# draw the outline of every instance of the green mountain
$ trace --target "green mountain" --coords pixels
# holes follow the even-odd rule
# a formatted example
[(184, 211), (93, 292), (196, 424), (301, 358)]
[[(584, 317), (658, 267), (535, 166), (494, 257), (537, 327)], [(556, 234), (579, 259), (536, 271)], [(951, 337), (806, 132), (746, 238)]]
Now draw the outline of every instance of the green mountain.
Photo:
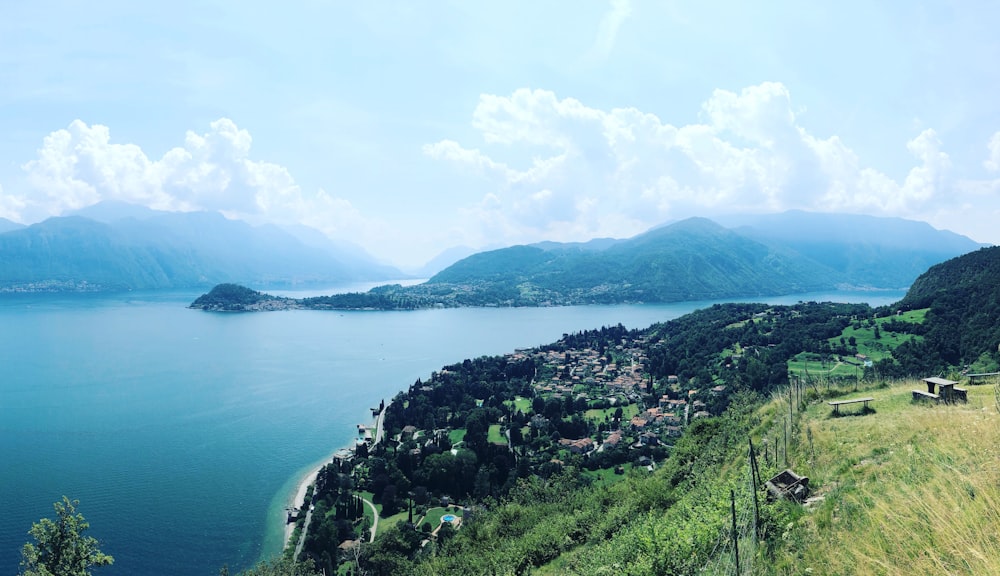
[(837, 278), (828, 268), (790, 252), (754, 241), (705, 219), (694, 218), (648, 232), (627, 240), (596, 245), (572, 245), (520, 246), (472, 255), (431, 278), (429, 284), (464, 284), (491, 283), (507, 289), (530, 287), (543, 292), (553, 292), (579, 300), (663, 302), (777, 294), (825, 289), (836, 283)]
[(547, 243), (507, 248), (476, 254), (458, 262), (429, 279), (428, 285), (442, 288), (449, 286), (501, 294), (511, 294), (540, 303), (545, 301), (582, 303), (603, 302), (657, 302), (774, 295), (844, 287), (897, 288), (908, 286), (927, 266), (980, 247), (975, 242), (949, 232), (937, 231), (927, 225), (895, 219), (855, 216), (788, 213), (759, 220), (757, 225), (728, 229), (707, 219), (693, 218), (662, 227), (626, 240), (601, 239), (584, 244)]
[[(903, 310), (928, 308), (925, 357), (939, 358), (938, 364), (963, 367), (973, 365), (972, 371), (994, 371), (1000, 368), (989, 357), (995, 357), (1000, 349), (1000, 246), (982, 249), (947, 261), (934, 266), (916, 279), (904, 299), (896, 305)], [(914, 350), (915, 356), (921, 352)]]

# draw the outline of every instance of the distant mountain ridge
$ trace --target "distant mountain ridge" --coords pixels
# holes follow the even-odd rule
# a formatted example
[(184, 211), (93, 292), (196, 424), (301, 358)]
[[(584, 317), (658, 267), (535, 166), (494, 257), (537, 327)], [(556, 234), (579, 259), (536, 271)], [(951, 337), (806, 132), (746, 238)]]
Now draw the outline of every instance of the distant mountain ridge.
[(738, 232), (763, 243), (773, 243), (793, 250), (806, 257), (821, 263), (846, 276), (851, 284), (861, 279), (872, 285), (882, 287), (907, 285), (930, 266), (984, 246), (958, 234), (945, 230), (938, 230), (926, 223), (898, 218), (889, 218), (864, 215), (823, 214), (800, 211), (790, 211), (786, 213), (725, 218), (720, 222), (729, 224)]
[(125, 290), (203, 287), (225, 282), (238, 282), (260, 288), (274, 288), (403, 278), (403, 274), (394, 268), (377, 263), (358, 249), (352, 251), (316, 240), (307, 245), (292, 234), (275, 226), (255, 226), (208, 212), (159, 212), (140, 207), (111, 203), (86, 209), (73, 216), (51, 218), (37, 224), (0, 233), (0, 291)]
[(420, 267), (407, 270), (416, 277), (421, 278), (428, 278), (458, 261), (478, 252), (477, 250), (467, 246), (454, 246), (443, 251)]
[[(627, 239), (602, 238), (576, 243), (543, 242), (470, 254), (436, 273), (423, 286), (381, 286), (368, 304), (361, 298), (351, 298), (352, 306), (401, 307), (492, 305), (515, 306), (674, 301), (767, 296), (841, 288), (904, 289), (929, 267), (983, 246), (963, 236), (898, 218), (788, 212), (781, 214), (725, 218), (729, 228), (704, 218), (693, 218), (661, 226)], [(233, 282), (261, 289), (398, 279), (407, 277), (395, 268), (377, 262), (356, 245), (331, 242), (317, 230), (301, 227), (254, 226), (213, 213), (162, 212), (120, 203), (101, 203), (66, 217), (54, 218), (26, 227), (0, 220), (0, 260), (0, 290), (113, 290), (200, 287)], [(446, 251), (426, 272), (469, 250)]]
[(0, 234), (13, 230), (16, 230), (24, 227), (24, 226), (15, 222), (2, 218), (0, 218)]

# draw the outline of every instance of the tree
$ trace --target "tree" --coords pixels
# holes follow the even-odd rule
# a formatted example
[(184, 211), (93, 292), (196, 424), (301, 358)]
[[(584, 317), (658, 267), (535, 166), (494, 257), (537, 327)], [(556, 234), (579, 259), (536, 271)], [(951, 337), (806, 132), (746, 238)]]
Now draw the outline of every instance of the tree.
[(281, 557), (263, 561), (253, 567), (241, 572), (239, 576), (320, 576), (321, 572), (317, 571), (311, 560), (303, 561), (294, 561), (290, 559)]
[(29, 534), (35, 539), (36, 543), (27, 543), (22, 547), (21, 574), (25, 576), (90, 576), (90, 567), (109, 565), (113, 563), (113, 557), (99, 550), (97, 539), (82, 534), (89, 528), (89, 523), (76, 510), (79, 500), (71, 500), (64, 496), (61, 501), (54, 504), (57, 517), (55, 521), (45, 517), (32, 525)]

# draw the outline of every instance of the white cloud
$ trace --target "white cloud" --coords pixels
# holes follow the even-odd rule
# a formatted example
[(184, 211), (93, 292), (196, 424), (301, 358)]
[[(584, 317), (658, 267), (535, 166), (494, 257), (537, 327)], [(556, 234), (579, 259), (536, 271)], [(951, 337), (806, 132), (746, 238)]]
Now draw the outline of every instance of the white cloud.
[(988, 144), (989, 158), (984, 163), (984, 167), (988, 170), (992, 172), (1000, 171), (1000, 132), (995, 132)]
[(21, 198), (10, 195), (6, 195), (2, 186), (0, 186), (0, 218), (3, 218), (14, 221), (18, 221), (22, 220), (22, 212), (24, 204)]
[(444, 140), (437, 143), (424, 145), (422, 150), (425, 154), (434, 158), (454, 161), (471, 166), (482, 172), (493, 171), (506, 173), (509, 169), (503, 164), (493, 160), (476, 149), (464, 149), (457, 142), (450, 140)]
[(144, 205), (161, 210), (211, 210), (253, 222), (302, 223), (318, 228), (332, 236), (363, 240), (366, 236), (380, 233), (386, 225), (362, 217), (348, 201), (321, 190), (311, 193), (304, 192), (286, 168), (278, 164), (251, 159), (252, 136), (229, 119), (223, 118), (211, 123), (207, 133), (186, 132), (183, 144), (168, 151), (159, 159), (150, 159), (137, 144), (112, 142), (110, 128), (77, 121), (46, 136), (36, 158), (23, 165), (29, 190), (20, 196), (4, 195), (0, 189), (0, 212), (23, 219), (38, 219), (91, 205), (103, 200), (117, 200)]
[(780, 83), (766, 82), (759, 85), (744, 88), (739, 95), (725, 90), (715, 90), (709, 100), (703, 104), (702, 108), (710, 120), (710, 125), (719, 132), (727, 132), (763, 148), (772, 148), (783, 143), (794, 142), (797, 135), (796, 118), (791, 108), (791, 97), (786, 87)]
[[(472, 125), (482, 136), (487, 148), (474, 150), (448, 139), (423, 148), (430, 157), (474, 168), (484, 178), (481, 193), (488, 200), (464, 213), (483, 229), (515, 241), (588, 239), (594, 236), (627, 236), (672, 218), (736, 211), (765, 212), (795, 208), (822, 211), (860, 212), (913, 217), (932, 213), (941, 203), (952, 201), (951, 162), (934, 130), (926, 129), (905, 145), (916, 161), (901, 182), (867, 165), (836, 135), (824, 139), (811, 134), (801, 123), (787, 88), (781, 83), (767, 82), (735, 92), (716, 90), (702, 106), (702, 123), (674, 126), (655, 115), (632, 108), (595, 109), (573, 98), (560, 99), (551, 91), (519, 89), (509, 96), (483, 94), (472, 116)], [(498, 161), (497, 155), (531, 157), (530, 164)], [(991, 142), (991, 151), (1000, 156), (1000, 135)]]

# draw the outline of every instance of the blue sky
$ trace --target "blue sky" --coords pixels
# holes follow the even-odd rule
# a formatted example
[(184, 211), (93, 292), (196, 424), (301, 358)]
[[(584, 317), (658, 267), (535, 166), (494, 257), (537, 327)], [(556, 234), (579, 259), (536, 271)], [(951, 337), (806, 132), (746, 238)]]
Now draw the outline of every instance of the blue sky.
[(80, 2), (37, 0), (0, 6), (0, 216), (27, 224), (111, 198), (168, 210), (215, 210), (252, 222), (303, 223), (360, 245), (385, 262), (417, 266), (450, 246), (490, 247), (543, 240), (578, 241), (602, 236), (627, 237), (666, 221), (693, 216), (798, 209), (906, 217), (968, 235), (979, 242), (1000, 243), (1000, 39), (991, 26), (1000, 20), (1000, 6), (985, 2), (670, 2), (655, 0), (506, 2)]

